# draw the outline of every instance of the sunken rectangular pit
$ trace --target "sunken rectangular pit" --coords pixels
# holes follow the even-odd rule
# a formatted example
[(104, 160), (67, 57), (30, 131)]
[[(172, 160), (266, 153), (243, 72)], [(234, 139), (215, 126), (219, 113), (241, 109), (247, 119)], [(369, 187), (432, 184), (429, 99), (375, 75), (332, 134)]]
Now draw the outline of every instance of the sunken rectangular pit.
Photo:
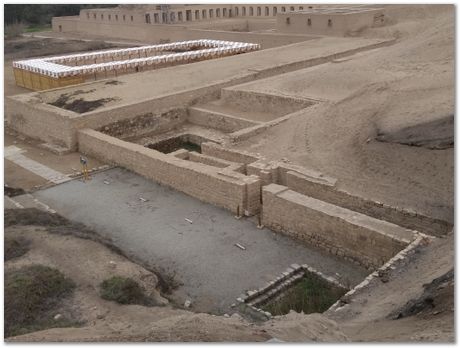
[(273, 280), (268, 282), (266, 286), (256, 290), (249, 291), (245, 294), (241, 295), (237, 300), (240, 304), (240, 311), (243, 313), (259, 319), (268, 319), (274, 316), (287, 314), (292, 310), (305, 314), (325, 312), (344, 295), (350, 289), (335, 279), (327, 276), (306, 264), (302, 265), (293, 264), (284, 272)]
[(194, 152), (201, 153), (201, 143), (210, 141), (209, 139), (193, 134), (183, 134), (181, 135), (167, 138), (154, 143), (148, 144), (145, 146), (151, 149), (167, 154), (183, 149), (189, 151)]

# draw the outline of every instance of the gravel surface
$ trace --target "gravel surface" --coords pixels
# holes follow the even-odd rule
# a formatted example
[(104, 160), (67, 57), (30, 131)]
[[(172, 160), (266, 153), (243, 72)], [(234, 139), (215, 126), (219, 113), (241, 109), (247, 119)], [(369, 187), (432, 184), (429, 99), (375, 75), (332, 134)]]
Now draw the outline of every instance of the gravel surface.
[[(288, 238), (266, 229), (257, 229), (254, 221), (247, 219), (236, 220), (229, 212), (148, 180), (124, 169), (116, 168), (95, 175), (92, 180), (86, 183), (76, 180), (41, 191), (36, 192), (36, 197), (56, 210), (63, 216), (86, 224), (103, 235), (112, 239), (116, 245), (126, 252), (154, 265), (167, 274), (175, 276), (175, 280), (181, 284), (173, 294), (173, 298), (181, 307), (186, 299), (190, 299), (194, 310), (218, 313), (230, 312), (229, 307), (243, 291), (260, 287), (283, 271), (292, 263), (306, 263), (332, 276), (341, 275), (342, 281), (357, 284), (366, 276), (366, 271), (315, 249), (306, 247)], [(235, 242), (244, 245), (246, 251), (236, 247)]]

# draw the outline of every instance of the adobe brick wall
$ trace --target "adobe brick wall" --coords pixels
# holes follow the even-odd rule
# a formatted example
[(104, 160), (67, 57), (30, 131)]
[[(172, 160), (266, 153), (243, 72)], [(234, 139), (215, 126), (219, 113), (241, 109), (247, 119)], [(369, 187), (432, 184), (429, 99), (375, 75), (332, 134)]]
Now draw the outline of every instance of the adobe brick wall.
[(148, 134), (150, 135), (168, 131), (184, 123), (187, 118), (187, 113), (185, 108), (174, 108), (170, 110), (162, 113), (146, 112), (133, 118), (121, 120), (106, 125), (97, 129), (105, 134), (107, 134), (118, 138), (125, 139), (142, 136)]
[(224, 169), (209, 166), (199, 163), (185, 160), (150, 149), (109, 136), (91, 129), (78, 130), (79, 151), (107, 162), (122, 166), (139, 174), (206, 202), (222, 207), (236, 213), (238, 205), (241, 212), (245, 211), (249, 214), (256, 214), (260, 208), (260, 180), (255, 177), (249, 177), (236, 172), (226, 173)]
[(76, 32), (108, 37), (113, 37), (136, 40), (152, 43), (157, 43), (161, 40), (179, 41), (201, 39), (205, 38), (208, 39), (245, 42), (256, 43), (260, 44), (263, 48), (271, 48), (293, 43), (305, 41), (315, 38), (314, 36), (300, 35), (298, 34), (274, 33), (241, 32), (220, 30), (194, 29), (181, 24), (173, 25), (149, 24), (130, 22), (121, 24), (107, 22), (105, 23), (88, 20), (82, 20), (79, 16), (73, 17), (54, 17), (52, 21), (52, 27), (54, 32), (59, 32), (59, 28), (64, 32)]
[(210, 142), (201, 144), (202, 152), (203, 154), (221, 159), (232, 162), (248, 164), (256, 161), (260, 158), (252, 154), (246, 153), (241, 151), (237, 151), (225, 148), (219, 145)]
[(391, 206), (351, 194), (335, 186), (335, 181), (327, 182), (322, 182), (315, 179), (289, 170), (285, 175), (285, 180), (284, 184), (292, 190), (326, 202), (340, 206), (351, 210), (396, 224), (404, 227), (431, 235), (439, 236), (448, 233), (453, 227), (450, 223), (408, 210)]
[(281, 96), (280, 95), (256, 92), (251, 90), (243, 90), (239, 85), (234, 87), (224, 88), (221, 92), (221, 99), (226, 104), (232, 105), (232, 107), (246, 111), (269, 112), (267, 113), (275, 114), (279, 117), (295, 112), (313, 105), (316, 101), (301, 98)]
[(248, 127), (253, 126), (259, 124), (259, 122), (254, 122), (213, 111), (202, 109), (196, 107), (188, 108), (188, 117), (187, 121), (194, 124), (216, 129), (220, 130), (224, 132), (234, 132), (242, 129)]
[(53, 106), (41, 103), (36, 99), (35, 94), (18, 95), (13, 98), (9, 97), (5, 98), (5, 118), (9, 126), (16, 131), (35, 139), (39, 139), (45, 142), (76, 150), (76, 135), (71, 128), (71, 117), (73, 113), (63, 109), (59, 109)]
[(263, 187), (262, 194), (263, 202), (262, 223), (273, 230), (284, 233), (292, 237), (317, 246), (339, 256), (349, 259), (370, 269), (378, 268), (412, 241), (414, 234), (411, 230), (330, 204), (295, 192), (284, 186), (273, 184)]

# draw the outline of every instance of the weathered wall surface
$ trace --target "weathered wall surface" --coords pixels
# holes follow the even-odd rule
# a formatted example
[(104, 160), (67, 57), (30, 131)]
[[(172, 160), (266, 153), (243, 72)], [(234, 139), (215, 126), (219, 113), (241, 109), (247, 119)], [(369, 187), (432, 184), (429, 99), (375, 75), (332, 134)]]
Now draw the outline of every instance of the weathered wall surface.
[(58, 32), (76, 32), (78, 29), (78, 21), (79, 17), (77, 16), (65, 16), (63, 17), (53, 17), (52, 20), (52, 25), (53, 31)]
[(224, 132), (234, 132), (238, 130), (259, 124), (259, 122), (255, 122), (249, 121), (245, 119), (233, 117), (225, 114), (196, 107), (192, 107), (188, 109), (188, 122), (199, 125), (216, 129), (220, 130)]
[[(80, 114), (47, 104), (55, 100), (41, 100), (36, 94), (28, 94), (9, 97), (5, 98), (5, 113), (8, 124), (14, 129), (31, 137), (66, 147), (75, 151), (77, 147), (77, 131), (84, 128), (101, 129), (109, 133), (118, 134), (121, 128), (127, 128), (128, 132), (127, 136), (138, 135), (142, 133), (142, 129), (137, 128), (133, 120), (143, 120), (149, 124), (150, 120), (152, 129), (146, 131), (154, 130), (158, 127), (158, 131), (165, 129), (169, 126), (175, 126), (183, 122), (187, 116), (184, 108), (198, 101), (216, 98), (219, 93), (222, 83), (192, 90), (188, 90), (175, 94), (163, 96), (137, 103), (122, 105), (117, 105), (113, 107)], [(168, 115), (167, 119), (161, 119), (160, 115)], [(102, 129), (108, 125), (108, 130)]]
[[(293, 33), (315, 35), (345, 36), (350, 33), (361, 30), (367, 27), (371, 27), (375, 25), (383, 25), (384, 11), (377, 9), (359, 12), (353, 12), (342, 14), (328, 13), (330, 14), (306, 13), (284, 13), (278, 14), (276, 26), (277, 30), (284, 33)], [(382, 20), (377, 22), (377, 18)]]
[(307, 107), (311, 106), (314, 102), (310, 100), (292, 97), (287, 97), (271, 94), (243, 90), (237, 86), (232, 88), (226, 88), (222, 89), (221, 96), (222, 101), (236, 108), (247, 111), (251, 110), (261, 112), (267, 112), (275, 114), (279, 117), (286, 115)]
[(282, 232), (290, 236), (317, 246), (339, 256), (348, 258), (369, 268), (375, 268), (379, 267), (396, 254), (412, 241), (414, 235), (411, 231), (390, 223), (379, 220), (300, 194), (280, 185), (272, 184), (263, 188), (263, 200), (262, 221), (264, 225), (276, 231)]
[(161, 41), (177, 41), (201, 39), (211, 39), (254, 43), (258, 43), (264, 48), (270, 48), (279, 46), (313, 39), (314, 37), (303, 35), (299, 35), (272, 33), (240, 32), (234, 31), (195, 29), (191, 29), (182, 25), (149, 25), (132, 22), (120, 24), (112, 23), (102, 23), (82, 20), (78, 17), (54, 17), (52, 23), (53, 27), (53, 31), (58, 32), (77, 32), (102, 36), (136, 40), (152, 43), (158, 43)]
[(122, 139), (142, 136), (146, 134), (153, 134), (165, 131), (168, 131), (184, 123), (187, 118), (187, 112), (185, 108), (180, 108), (176, 109), (172, 109), (166, 112), (158, 114), (154, 114), (153, 112), (146, 112), (145, 114), (139, 115), (133, 118), (121, 120), (113, 123), (107, 124), (99, 129), (95, 129), (107, 134)]
[(226, 160), (231, 162), (248, 164), (257, 161), (259, 158), (255, 155), (238, 151), (231, 150), (215, 144), (209, 142), (202, 144), (202, 153), (209, 156), (215, 157)]
[(375, 218), (380, 219), (414, 230), (436, 236), (445, 235), (454, 227), (447, 222), (429, 217), (412, 211), (409, 211), (387, 205), (351, 194), (335, 187), (335, 183), (329, 184), (315, 180), (306, 176), (292, 171), (288, 171), (285, 176), (285, 180), (282, 184), (295, 191), (314, 198), (352, 210)]
[(260, 208), (260, 180), (256, 177), (249, 177), (235, 172), (227, 173), (222, 169), (191, 161), (183, 160), (172, 155), (167, 155), (139, 145), (123, 141), (90, 129), (85, 129), (78, 132), (79, 142), (79, 151), (109, 163), (117, 164), (162, 184), (167, 185), (201, 200), (227, 209), (235, 213), (238, 209), (242, 212), (246, 210), (248, 214), (256, 214)]
[(75, 149), (76, 139), (76, 135), (72, 130), (70, 124), (70, 117), (71, 113), (65, 110), (59, 109), (49, 105), (43, 104), (33, 95), (18, 95), (13, 98), (9, 97), (5, 98), (5, 118), (11, 128), (32, 138), (41, 140), (52, 144)]

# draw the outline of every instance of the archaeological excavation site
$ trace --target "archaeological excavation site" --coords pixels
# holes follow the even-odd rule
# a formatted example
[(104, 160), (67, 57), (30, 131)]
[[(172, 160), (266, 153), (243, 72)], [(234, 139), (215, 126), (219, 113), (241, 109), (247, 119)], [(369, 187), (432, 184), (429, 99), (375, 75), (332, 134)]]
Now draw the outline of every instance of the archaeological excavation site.
[[(16, 34), (19, 24), (6, 22), (4, 85), (4, 202), (5, 340), (13, 342), (320, 342), (437, 342), (455, 342), (454, 311), (454, 75), (455, 5), (207, 4), (138, 5), (76, 5), (66, 10), (56, 5), (5, 5), (6, 15), (19, 16), (28, 29)], [(45, 28), (35, 31), (26, 13), (52, 13)]]

